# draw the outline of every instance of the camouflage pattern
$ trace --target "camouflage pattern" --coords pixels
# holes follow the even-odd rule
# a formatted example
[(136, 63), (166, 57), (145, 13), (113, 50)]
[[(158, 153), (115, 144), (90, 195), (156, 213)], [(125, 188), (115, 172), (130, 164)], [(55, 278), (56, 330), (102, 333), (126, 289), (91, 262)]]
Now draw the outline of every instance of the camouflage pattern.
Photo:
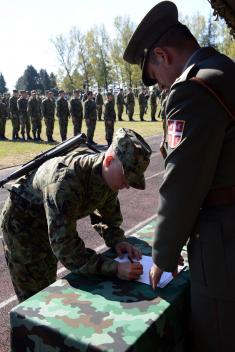
[[(14, 308), (10, 313), (11, 329), (11, 352), (33, 351), (68, 352), (96, 352), (100, 351), (111, 352), (141, 352), (145, 351), (154, 352), (181, 352), (186, 351), (186, 337), (189, 327), (189, 275), (187, 270), (182, 272), (170, 283), (164, 288), (153, 291), (150, 286), (141, 283), (114, 279), (107, 279), (100, 277), (91, 277), (73, 274), (68, 275)], [(156, 222), (152, 221), (128, 239), (131, 243), (140, 248), (143, 254), (151, 256), (151, 246)], [(112, 258), (116, 255), (110, 251), (105, 253)]]
[(19, 115), (17, 103), (17, 98), (16, 96), (12, 96), (9, 101), (9, 106), (10, 116), (12, 124), (12, 138), (15, 139), (19, 136), (18, 135), (20, 128)]
[(102, 94), (100, 93), (101, 92), (97, 93), (95, 100), (96, 105), (97, 109), (97, 116), (99, 121), (103, 120), (102, 119), (102, 115), (104, 102)]
[(113, 101), (107, 101), (105, 104), (104, 116), (105, 126), (105, 137), (108, 144), (108, 146), (110, 146), (112, 142), (114, 130), (114, 125), (116, 118), (116, 114)]
[(118, 119), (120, 121), (122, 121), (122, 116), (125, 103), (125, 101), (124, 96), (122, 92), (120, 92), (117, 94), (116, 105), (117, 103)]
[(97, 119), (97, 115), (96, 104), (94, 100), (87, 99), (84, 104), (84, 117), (86, 122), (87, 130), (87, 138), (89, 143), (93, 142), (93, 140), (96, 124)]
[(70, 101), (70, 114), (72, 118), (72, 122), (74, 127), (74, 136), (79, 134), (80, 133), (81, 133), (82, 124), (83, 114), (83, 108), (82, 103), (80, 98), (77, 98), (73, 97)]
[(127, 112), (129, 120), (130, 121), (134, 120), (133, 119), (134, 109), (135, 103), (135, 99), (134, 95), (132, 91), (129, 91), (127, 95), (126, 96), (126, 104)]
[(22, 137), (25, 138), (25, 129), (28, 137), (29, 137), (31, 128), (30, 120), (27, 111), (27, 106), (28, 102), (27, 99), (21, 96), (17, 101), (17, 105), (19, 113), (20, 129)]
[(67, 100), (65, 98), (61, 97), (60, 96), (57, 100), (56, 105), (56, 114), (58, 118), (59, 122), (60, 133), (62, 141), (66, 140), (67, 136), (68, 120), (68, 119), (70, 115), (68, 104)]
[(27, 107), (27, 111), (31, 121), (32, 127), (32, 131), (34, 138), (35, 140), (36, 138), (36, 134), (40, 137), (42, 126), (41, 119), (42, 121), (41, 106), (41, 100), (36, 97), (37, 96), (33, 97), (33, 96), (29, 98)]
[(7, 108), (5, 103), (0, 100), (0, 139), (6, 139), (5, 134), (5, 129), (7, 117)]
[(156, 117), (157, 103), (157, 98), (155, 90), (152, 90), (150, 97), (151, 114), (151, 119), (152, 121), (156, 121), (155, 115)]
[(140, 115), (140, 120), (143, 121), (144, 119), (145, 110), (146, 106), (146, 99), (145, 92), (143, 91), (139, 93), (138, 98), (139, 107)]
[(120, 128), (115, 134), (112, 145), (115, 152), (123, 165), (125, 176), (130, 186), (139, 189), (145, 189), (145, 182), (144, 173), (148, 166), (149, 165), (151, 153), (152, 151), (150, 147), (142, 137), (137, 133), (130, 129), (126, 128)]
[(55, 102), (53, 98), (45, 98), (42, 102), (42, 107), (41, 105), (42, 111), (42, 115), (43, 115), (46, 127), (46, 133), (48, 141), (52, 141), (53, 140), (52, 136), (53, 136), (54, 125), (55, 107)]
[(114, 275), (117, 269), (117, 263), (97, 254), (92, 250), (86, 247), (76, 231), (76, 221), (86, 216), (90, 215), (92, 225), (104, 240), (107, 246), (114, 247), (117, 243), (125, 240), (124, 232), (120, 227), (122, 219), (117, 193), (112, 191), (103, 180), (101, 171), (104, 153), (99, 154), (89, 153), (87, 149), (80, 148), (66, 156), (54, 158), (46, 162), (28, 176), (24, 176), (15, 183), (5, 204), (2, 212), (0, 221), (3, 234), (4, 248), (7, 262), (16, 293), (20, 301), (24, 300), (56, 280), (56, 264), (58, 259), (68, 269), (75, 273)]

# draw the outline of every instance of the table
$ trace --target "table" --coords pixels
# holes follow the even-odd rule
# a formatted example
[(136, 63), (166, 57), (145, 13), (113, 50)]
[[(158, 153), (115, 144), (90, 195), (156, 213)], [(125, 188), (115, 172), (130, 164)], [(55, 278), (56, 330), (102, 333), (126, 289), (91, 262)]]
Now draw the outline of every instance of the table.
[[(15, 307), (10, 313), (11, 331), (11, 352), (18, 352), (96, 352), (100, 351), (111, 352), (150, 352), (185, 351), (185, 346), (189, 324), (189, 273), (187, 269), (178, 275), (173, 281), (164, 288), (153, 291), (150, 286), (136, 282), (123, 281), (116, 278), (111, 280), (106, 278), (94, 276), (90, 278), (80, 275), (76, 275), (71, 273)], [(144, 255), (151, 255), (151, 245), (156, 221), (152, 221), (128, 238), (131, 243), (139, 247)], [(104, 254), (110, 256), (116, 256), (111, 250)], [(187, 252), (183, 251), (184, 257)]]

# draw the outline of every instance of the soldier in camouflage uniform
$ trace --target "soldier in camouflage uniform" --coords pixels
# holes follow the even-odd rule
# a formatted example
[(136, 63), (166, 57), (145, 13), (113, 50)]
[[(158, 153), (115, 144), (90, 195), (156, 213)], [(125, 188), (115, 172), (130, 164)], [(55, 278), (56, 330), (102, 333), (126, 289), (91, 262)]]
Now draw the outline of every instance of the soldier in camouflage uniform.
[(46, 126), (46, 133), (48, 141), (49, 142), (54, 142), (53, 135), (54, 126), (55, 112), (55, 102), (53, 96), (53, 92), (49, 91), (47, 92), (46, 93), (47, 97), (42, 101), (42, 106), (41, 104), (42, 111), (42, 115), (44, 118), (44, 119)]
[(144, 121), (144, 117), (146, 106), (146, 102), (145, 89), (142, 87), (141, 91), (138, 96), (139, 109), (140, 113), (140, 120), (143, 121)]
[(118, 94), (117, 95), (117, 100), (116, 100), (118, 115), (117, 113), (118, 117), (118, 121), (123, 121), (122, 116), (125, 103), (124, 95), (123, 93), (123, 89), (120, 89)]
[(84, 117), (86, 122), (87, 130), (87, 138), (89, 143), (95, 145), (96, 143), (93, 139), (96, 125), (97, 117), (97, 113), (96, 104), (94, 100), (93, 99), (93, 93), (90, 91), (88, 91), (87, 94), (87, 100), (85, 101), (84, 108)]
[(1, 96), (0, 99), (0, 140), (5, 140), (9, 139), (5, 137), (5, 129), (7, 117), (8, 116), (7, 112), (7, 108), (5, 103), (3, 102)]
[(60, 90), (59, 93), (60, 96), (59, 97), (57, 100), (56, 105), (56, 114), (58, 118), (59, 122), (60, 133), (62, 141), (66, 140), (67, 138), (68, 119), (70, 115), (68, 104), (67, 100), (65, 98), (65, 94), (63, 90)]
[(17, 108), (18, 106), (20, 124), (21, 134), (24, 141), (25, 139), (25, 130), (26, 128), (27, 140), (32, 140), (31, 136), (30, 135), (31, 126), (29, 117), (27, 111), (27, 103), (28, 105), (27, 95), (25, 90), (21, 90), (23, 91), (20, 91), (21, 96), (20, 97), (17, 101)]
[(126, 96), (126, 104), (127, 112), (129, 120), (130, 121), (134, 121), (133, 118), (135, 102), (135, 98), (133, 92), (132, 93), (132, 88), (129, 88), (128, 92)]
[(8, 93), (4, 93), (3, 95), (2, 102), (6, 105), (6, 109), (7, 117), (8, 118), (10, 117), (9, 102), (10, 98), (10, 94)]
[(41, 119), (42, 121), (41, 106), (41, 101), (36, 95), (36, 91), (34, 90), (31, 91), (31, 96), (28, 101), (27, 111), (29, 116), (31, 120), (33, 137), (36, 142), (36, 140), (40, 141), (42, 140), (40, 136), (42, 127)]
[(78, 90), (74, 90), (74, 95), (72, 99), (70, 101), (70, 114), (72, 118), (72, 122), (74, 127), (74, 136), (80, 133), (81, 133), (82, 124), (83, 114), (83, 108), (82, 103), (80, 97), (80, 91)]
[(105, 104), (104, 116), (105, 126), (105, 137), (109, 148), (110, 144), (111, 145), (113, 137), (114, 129), (114, 125), (116, 118), (116, 113), (114, 108), (113, 97), (111, 93), (108, 93), (107, 96), (107, 101)]
[(0, 217), (0, 222), (3, 235), (4, 248), (6, 259), (17, 296), (20, 301), (24, 300), (49, 285), (56, 280), (57, 263), (58, 259), (68, 269), (75, 273), (106, 275), (111, 277), (116, 276), (125, 279), (137, 279), (142, 272), (142, 266), (138, 263), (119, 263), (109, 258), (96, 253), (95, 251), (85, 247), (76, 230), (76, 221), (90, 214), (92, 225), (105, 240), (106, 245), (115, 249), (118, 255), (127, 251), (131, 258), (140, 259), (140, 251), (125, 240), (124, 232), (120, 227), (122, 220), (119, 201), (117, 195), (120, 189), (132, 187), (139, 189), (145, 189), (145, 182), (144, 173), (150, 161), (151, 149), (141, 136), (129, 129), (119, 129), (110, 148), (104, 153), (93, 153), (87, 148), (79, 148), (61, 157), (53, 158), (42, 165), (27, 176), (23, 176), (13, 185)]
[(20, 139), (18, 134), (20, 128), (19, 115), (17, 103), (18, 97), (18, 90), (13, 90), (13, 94), (9, 101), (9, 111), (12, 124), (12, 140), (15, 140)]
[(98, 92), (95, 99), (97, 110), (97, 116), (99, 121), (103, 120), (102, 119), (102, 108), (104, 104), (104, 102), (103, 97), (101, 93), (101, 89), (99, 87)]
[(156, 117), (154, 116), (156, 116), (157, 104), (157, 98), (155, 89), (153, 87), (151, 94), (150, 93), (150, 98), (151, 114), (151, 121), (156, 121)]

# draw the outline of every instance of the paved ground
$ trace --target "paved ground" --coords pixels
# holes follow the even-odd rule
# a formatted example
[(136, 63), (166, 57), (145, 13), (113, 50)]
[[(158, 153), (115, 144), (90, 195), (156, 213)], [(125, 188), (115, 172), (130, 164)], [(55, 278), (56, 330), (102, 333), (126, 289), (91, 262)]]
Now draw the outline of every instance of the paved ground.
[[(124, 219), (123, 228), (129, 233), (134, 232), (135, 228), (141, 226), (146, 221), (155, 216), (156, 212), (158, 190), (162, 181), (163, 171), (163, 161), (159, 152), (160, 136), (155, 136), (147, 138), (147, 139), (152, 148), (153, 152), (150, 165), (147, 170), (146, 175), (146, 189), (143, 191), (133, 190), (135, 189), (124, 190), (119, 193), (119, 198)], [(17, 303), (6, 265), (3, 253), (2, 247), (0, 244), (0, 265), (1, 279), (0, 302), (0, 324), (1, 328), (0, 339), (0, 352), (9, 352), (9, 312)], [(94, 249), (103, 245), (103, 241), (95, 231), (91, 228), (89, 218), (85, 218), (80, 220), (77, 227), (80, 235), (84, 240), (86, 244), (86, 246)], [(0, 211), (8, 193), (5, 189), (0, 189)], [(60, 277), (66, 274), (65, 268), (60, 265), (58, 267), (58, 276)], [(2, 170), (0, 173), (0, 180), (9, 173), (9, 170)], [(2, 234), (0, 232), (0, 239), (2, 238)]]

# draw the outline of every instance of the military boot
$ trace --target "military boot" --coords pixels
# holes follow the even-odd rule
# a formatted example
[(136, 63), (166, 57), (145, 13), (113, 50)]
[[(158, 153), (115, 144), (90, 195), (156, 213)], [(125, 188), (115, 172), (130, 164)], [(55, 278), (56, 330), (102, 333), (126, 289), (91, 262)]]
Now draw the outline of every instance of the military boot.
[(37, 139), (38, 141), (42, 141), (41, 136), (40, 138), (40, 134), (41, 133), (37, 132)]
[[(33, 132), (33, 138), (36, 142), (37, 141), (36, 132)], [(29, 138), (28, 137), (28, 139), (29, 139)]]
[(17, 139), (16, 137), (16, 133), (14, 132), (12, 132), (12, 139), (13, 141)]
[(32, 140), (32, 136), (31, 138), (30, 133), (27, 133), (27, 140)]
[(22, 140), (25, 140), (25, 135), (26, 134), (22, 133)]

